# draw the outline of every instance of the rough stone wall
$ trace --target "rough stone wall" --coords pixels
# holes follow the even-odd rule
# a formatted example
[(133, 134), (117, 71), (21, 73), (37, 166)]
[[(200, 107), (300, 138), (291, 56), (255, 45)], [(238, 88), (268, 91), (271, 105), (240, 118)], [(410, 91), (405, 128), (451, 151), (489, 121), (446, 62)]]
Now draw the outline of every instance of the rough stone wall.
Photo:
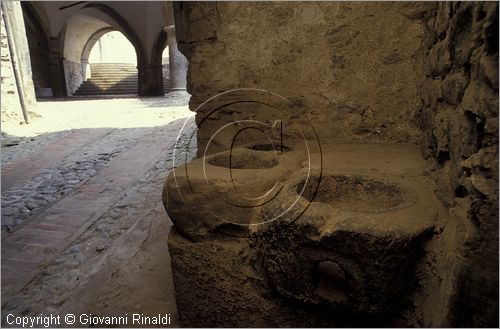
[[(23, 93), (25, 107), (28, 113), (34, 114), (34, 110), (36, 106), (36, 102), (31, 70), (30, 63), (30, 59), (26, 37), (26, 32), (24, 27), (22, 10), (19, 2), (11, 1), (13, 2), (2, 2), (1, 47), (1, 118), (2, 122), (9, 121), (20, 122), (25, 120), (22, 114), (21, 100), (18, 90), (18, 84)], [(16, 85), (16, 78), (13, 63), (13, 58), (14, 54), (18, 75), (18, 80)], [(12, 39), (8, 39), (6, 24), (9, 29)], [(11, 52), (11, 48), (15, 50)]]
[(68, 60), (64, 59), (63, 62), (66, 81), (66, 88), (68, 96), (72, 96), (74, 93), (81, 85), (85, 79), (85, 72), (82, 67), (82, 63)]
[(1, 89), (1, 120), (2, 122), (10, 120), (22, 121), (22, 112), (17, 90), (14, 74), (12, 66), (10, 50), (9, 50), (3, 15), (0, 15), (1, 21)]
[(442, 172), (448, 174), (450, 189), (455, 193), (447, 201), (451, 214), (457, 203), (466, 205), (464, 214), (472, 224), (464, 243), (463, 255), (465, 262), (457, 285), (452, 324), (471, 327), (498, 326), (498, 105), (498, 2), (470, 2), (460, 3), (442, 2), (427, 14), (427, 37), (424, 43), (426, 49), (425, 68), (421, 88), (423, 107), (421, 126), (426, 133), (424, 146), (426, 154), (435, 158)]
[[(304, 3), (274, 3), (225, 2), (221, 3), (174, 3), (179, 48), (189, 60), (188, 91), (192, 96), (190, 107), (194, 111), (200, 102), (223, 91), (244, 87), (264, 89), (294, 100), (297, 115), (312, 121), (322, 141), (338, 140), (347, 141), (386, 141), (417, 142), (420, 137), (416, 116), (420, 107), (417, 88), (423, 63), (420, 54), (420, 46), (424, 36), (423, 15), (430, 5), (425, 3), (364, 3), (346, 2), (326, 3), (322, 2)], [(198, 139), (200, 149), (210, 137), (211, 132), (200, 129)], [(233, 113), (221, 118), (221, 122), (233, 121), (234, 117)], [(204, 114), (198, 113), (198, 122)]]

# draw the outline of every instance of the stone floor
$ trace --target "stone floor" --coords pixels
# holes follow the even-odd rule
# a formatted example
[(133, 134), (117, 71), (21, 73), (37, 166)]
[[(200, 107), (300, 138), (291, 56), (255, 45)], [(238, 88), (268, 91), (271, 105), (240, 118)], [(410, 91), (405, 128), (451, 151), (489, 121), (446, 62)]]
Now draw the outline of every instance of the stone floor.
[[(119, 99), (40, 102), (37, 107), (41, 117), (35, 118), (30, 125), (19, 126), (15, 123), (2, 124), (2, 324), (6, 325), (5, 316), (10, 313), (15, 315), (64, 314), (122, 315), (126, 313), (162, 314), (170, 313), (174, 325), (178, 324), (166, 239), (171, 224), (161, 204), (161, 188), (168, 173), (172, 168), (174, 150), (185, 144), (195, 128), (192, 114), (188, 109), (186, 96), (150, 99)], [(178, 138), (179, 130), (186, 122), (189, 128)]]

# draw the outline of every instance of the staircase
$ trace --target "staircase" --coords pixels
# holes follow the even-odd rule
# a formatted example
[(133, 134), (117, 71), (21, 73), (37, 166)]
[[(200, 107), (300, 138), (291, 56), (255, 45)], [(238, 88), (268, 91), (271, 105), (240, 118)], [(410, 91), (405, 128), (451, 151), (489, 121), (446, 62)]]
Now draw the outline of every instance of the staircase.
[[(91, 69), (91, 78), (83, 82), (82, 84), (74, 94), (74, 96), (87, 96), (110, 95), (137, 95), (138, 78), (137, 69), (134, 64), (122, 63), (94, 63), (90, 65)], [(164, 92), (167, 93), (170, 89), (170, 80), (164, 77)]]

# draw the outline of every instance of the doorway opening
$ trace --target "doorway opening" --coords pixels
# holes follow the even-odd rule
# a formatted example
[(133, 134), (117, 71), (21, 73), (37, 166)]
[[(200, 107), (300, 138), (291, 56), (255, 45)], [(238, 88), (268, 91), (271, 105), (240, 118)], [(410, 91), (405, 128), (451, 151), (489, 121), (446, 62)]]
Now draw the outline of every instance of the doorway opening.
[(119, 31), (106, 29), (95, 33), (89, 40), (83, 51), (81, 60), (85, 74), (85, 78), (82, 84), (74, 93), (75, 96), (105, 95), (137, 95), (138, 83), (137, 61), (135, 49), (128, 39)]

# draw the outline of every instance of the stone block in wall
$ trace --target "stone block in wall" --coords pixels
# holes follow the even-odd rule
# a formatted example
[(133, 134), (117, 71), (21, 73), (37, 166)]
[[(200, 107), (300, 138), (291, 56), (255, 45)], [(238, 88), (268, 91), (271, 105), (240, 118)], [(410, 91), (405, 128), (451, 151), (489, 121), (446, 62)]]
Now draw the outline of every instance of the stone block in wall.
[(469, 111), (479, 116), (484, 117), (490, 116), (493, 117), (498, 117), (498, 98), (496, 94), (491, 92), (490, 88), (483, 82), (481, 82), (473, 78), (465, 90), (461, 104), (464, 108), (464, 110)]
[(452, 4), (449, 2), (440, 2), (438, 5), (437, 13), (435, 21), (434, 31), (437, 35), (437, 36), (442, 38), (445, 34), (449, 27), (449, 23), (452, 12)]
[(420, 92), (422, 101), (426, 107), (430, 106), (431, 102), (431, 94), (430, 85), (432, 80), (428, 78), (425, 78), (425, 79), (420, 87)]
[(474, 30), (477, 28), (472, 19), (473, 7), (466, 5), (455, 8), (456, 12), (454, 13), (453, 17), (449, 22), (449, 35), (447, 39), (449, 43), (449, 47), (452, 53), (454, 67), (459, 68), (467, 64), (474, 48), (477, 46), (477, 41), (474, 35)]
[(490, 83), (493, 88), (498, 90), (499, 84), (499, 76), (498, 57), (493, 56), (483, 53), (480, 58), (479, 63), (479, 67), (478, 74), (484, 77), (485, 82)]
[(435, 79), (430, 82), (430, 92), (429, 90), (430, 96), (430, 105), (432, 109), (437, 112), (441, 106), (442, 100), (443, 100), (441, 90), (442, 81), (439, 79)]
[(473, 231), (467, 233), (460, 251), (465, 256), (459, 275), (455, 277), (454, 290), (450, 303), (450, 326), (498, 326), (498, 107), (498, 2), (467, 2), (443, 3), (438, 5), (434, 27), (428, 33), (441, 39), (428, 53), (425, 76), (434, 76), (436, 82), (443, 78), (439, 90), (445, 103), (435, 102), (435, 97), (428, 98), (434, 88), (421, 88), (421, 96), (424, 106), (425, 115), (433, 125), (422, 125), (431, 135), (427, 140), (438, 162), (447, 164), (444, 173), (455, 191), (456, 200), (461, 200), (464, 205), (463, 215), (473, 227)]
[(66, 84), (66, 88), (69, 96), (73, 95), (73, 94), (80, 86), (84, 80), (84, 73), (82, 63), (72, 61), (64, 59), (63, 61), (65, 77)]
[[(2, 25), (3, 33), (6, 35), (5, 40), (5, 44), (9, 39), (10, 46), (13, 50), (9, 49), (9, 59), (14, 55), (18, 74), (14, 79), (22, 92), (26, 112), (32, 111), (36, 106), (36, 101), (31, 69), (30, 54), (28, 49), (28, 45), (22, 10), (20, 1), (3, 1), (2, 6), (3, 14), (2, 18), (6, 18)], [(6, 26), (9, 29), (11, 37), (7, 39)]]
[(449, 53), (446, 40), (444, 40), (435, 45), (429, 52), (428, 58), (427, 58), (430, 71), (433, 76), (437, 76), (442, 75), (446, 73), (450, 70), (452, 64), (451, 59), (450, 53)]
[(3, 15), (0, 15), (1, 23), (1, 41), (0, 45), (1, 49), (1, 92), (1, 118), (2, 122), (10, 120), (18, 121), (22, 121), (22, 112), (17, 90), (17, 88), (11, 60), (11, 55), (9, 47), (4, 22)]
[(469, 82), (469, 77), (467, 72), (463, 68), (462, 70), (448, 74), (441, 84), (441, 94), (445, 101), (452, 105), (457, 105), (461, 102), (465, 89)]
[(436, 43), (438, 39), (433, 30), (435, 23), (436, 18), (435, 16), (431, 16), (431, 17), (424, 19), (426, 32), (424, 34), (422, 42), (422, 48), (426, 50), (430, 50)]

